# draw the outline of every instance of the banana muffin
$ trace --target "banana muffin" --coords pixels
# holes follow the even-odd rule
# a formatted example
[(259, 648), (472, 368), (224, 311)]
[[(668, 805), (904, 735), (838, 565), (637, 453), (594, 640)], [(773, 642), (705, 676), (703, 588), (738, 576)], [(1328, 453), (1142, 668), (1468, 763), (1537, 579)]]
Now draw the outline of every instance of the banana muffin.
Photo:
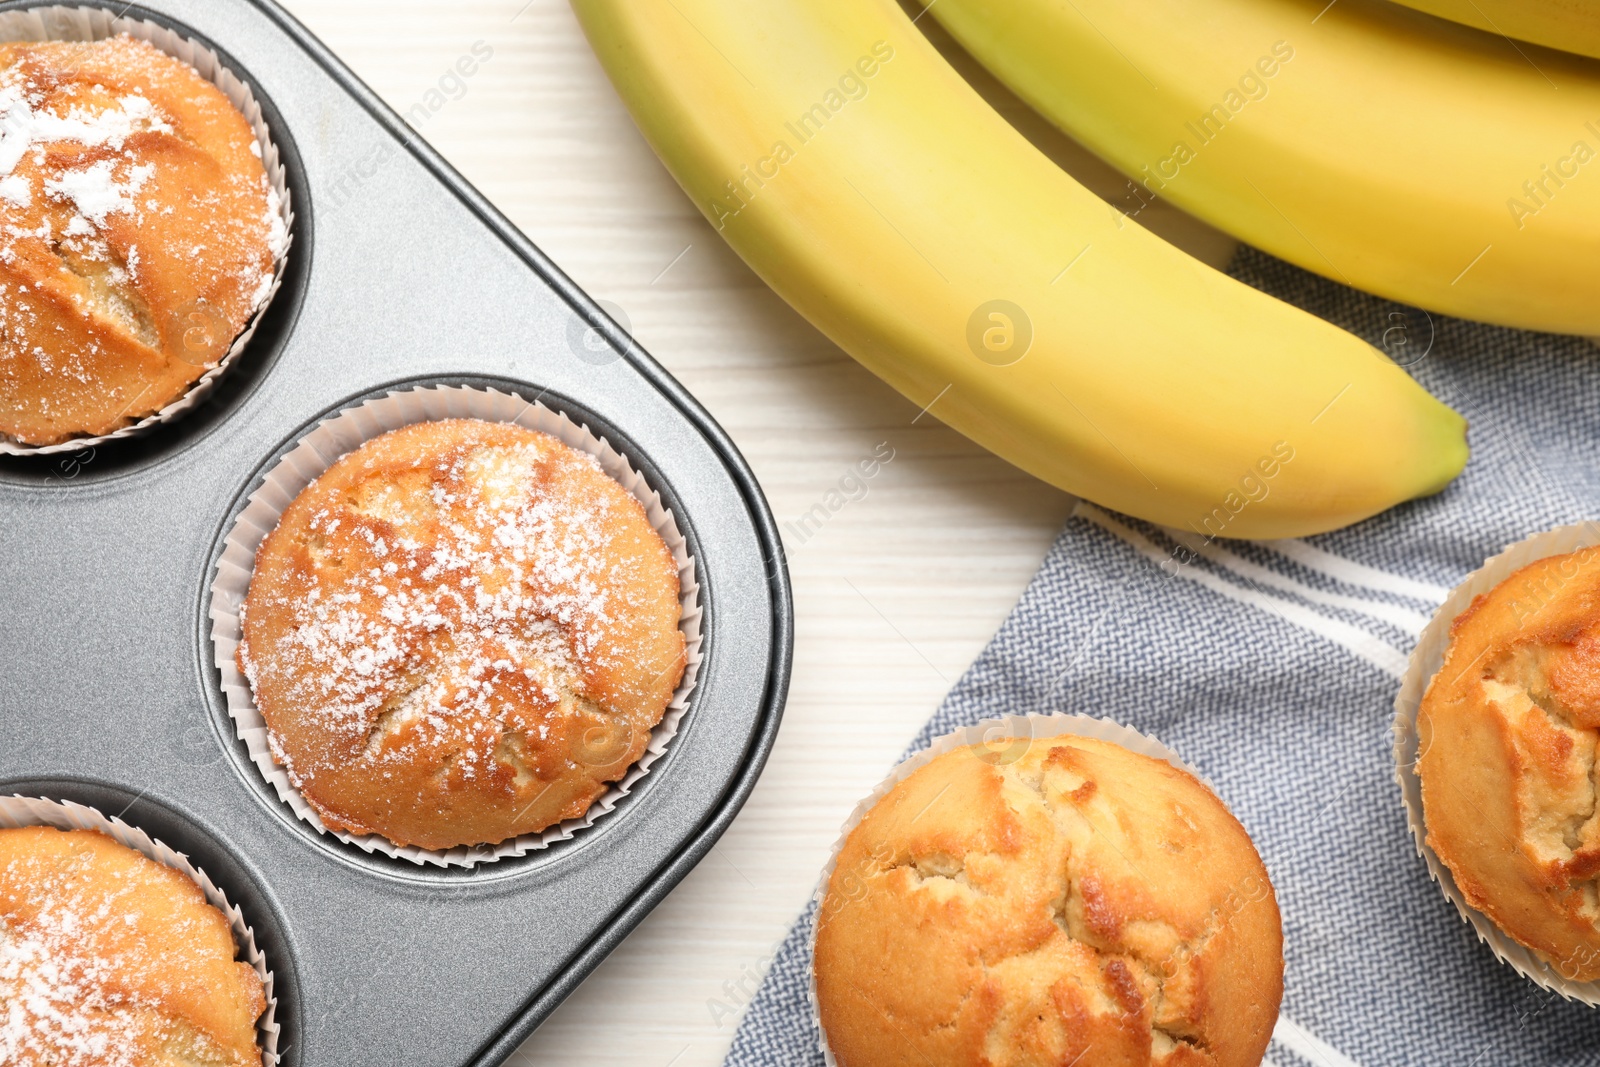
[(189, 66), (146, 43), (124, 35), (95, 42), (0, 43), (0, 433), (33, 446), (109, 432), (163, 409), (220, 361), (269, 292), (287, 239), (276, 192), (269, 182), (252, 128), (221, 91)]
[(1571, 981), (1600, 980), (1600, 814), (1596, 810), (1596, 740), (1600, 733), (1600, 548), (1537, 560), (1477, 599), (1454, 621), (1444, 663), (1429, 685), (1418, 712), (1419, 774), (1428, 845), (1451, 872), (1466, 901)]
[(238, 960), (230, 923), (189, 877), (150, 859), (100, 833), (32, 826), (0, 830), (0, 1062), (11, 1067), (169, 1067), (176, 1064), (204, 1064), (216, 1067), (261, 1067), (256, 1024), (266, 1006), (261, 979), (250, 965)]
[(1059, 1067), (1066, 1064), (1257, 1067), (1270, 1041), (1283, 989), (1281, 920), (1267, 873), (1245, 831), (1208, 788), (1169, 764), (1099, 740), (1062, 736), (954, 749), (915, 771), (878, 802), (846, 838), (819, 910), (814, 962), (817, 1002), (827, 1042), (841, 1067)]
[(243, 611), (238, 661), (268, 726), (271, 749), (305, 799), (329, 826), (433, 850), (498, 842), (578, 817), (642, 755), (686, 669), (676, 561), (636, 498), (603, 471), (595, 459), (546, 434), (475, 419), (413, 424), (372, 439), (331, 466), (292, 502), (258, 551)]

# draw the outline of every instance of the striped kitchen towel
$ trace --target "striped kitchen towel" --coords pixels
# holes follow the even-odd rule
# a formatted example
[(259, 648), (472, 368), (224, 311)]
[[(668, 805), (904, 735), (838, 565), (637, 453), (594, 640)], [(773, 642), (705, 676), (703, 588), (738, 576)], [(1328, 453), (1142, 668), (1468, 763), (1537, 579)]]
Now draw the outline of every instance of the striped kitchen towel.
[[(1427, 316), (1347, 289), (1246, 248), (1232, 265), (1235, 276), (1387, 347), (1430, 391), (1470, 418), (1473, 457), (1465, 473), (1439, 497), (1404, 505), (1353, 528), (1305, 540), (1203, 543), (1084, 503), (1078, 506), (1015, 610), (910, 748), (962, 726), (1007, 713), (1078, 712), (1107, 717), (1155, 735), (1205, 774), (1251, 833), (1271, 873), (1285, 922), (1287, 973), (1283, 1011), (1267, 1061), (1279, 1067), (1600, 1065), (1600, 1010), (1564, 1001), (1497, 961), (1429, 879), (1406, 825), (1391, 758), (1392, 703), (1414, 638), (1450, 589), (1501, 547), (1526, 535), (1600, 513), (1600, 349), (1588, 340), (1534, 334)], [(737, 1032), (727, 1067), (797, 1067), (822, 1064), (807, 988), (811, 912), (793, 927)]]

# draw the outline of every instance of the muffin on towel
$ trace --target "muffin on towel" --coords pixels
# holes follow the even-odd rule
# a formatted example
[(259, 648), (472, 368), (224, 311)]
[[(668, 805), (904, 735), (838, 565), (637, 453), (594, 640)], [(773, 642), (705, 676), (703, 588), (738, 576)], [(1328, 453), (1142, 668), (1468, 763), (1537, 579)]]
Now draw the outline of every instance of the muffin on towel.
[(550, 436), (511, 425), (461, 419), (414, 424), (376, 437), (336, 462), (297, 496), (258, 549), (242, 618), (238, 661), (270, 730), (271, 751), (327, 826), (433, 850), (498, 842), (578, 817), (642, 755), (685, 672), (677, 563), (636, 498), (603, 471), (596, 460)]
[(814, 961), (817, 1001), (826, 1041), (841, 1067), (1059, 1067), (1066, 1064), (1256, 1067), (1269, 1042), (1281, 1000), (1283, 967), (1280, 917), (1267, 873), (1244, 829), (1207, 787), (1169, 764), (1102, 741), (1066, 735), (954, 749), (914, 772), (880, 800), (845, 839), (819, 912)]
[(190, 878), (96, 832), (33, 826), (0, 830), (0, 1062), (11, 1067), (170, 1067), (179, 1063), (223, 1067), (260, 1067), (263, 1058), (256, 1042), (256, 1023), (266, 1006), (261, 979), (251, 965), (238, 960), (230, 923)]
[(1588, 549), (1534, 561), (1479, 598), (1454, 621), (1443, 665), (1430, 682), (1418, 712), (1419, 775), (1428, 844), (1449, 869), (1467, 902), (1573, 982), (1600, 979), (1600, 907), (1595, 880), (1600, 876), (1600, 814), (1596, 810), (1596, 739), (1600, 732), (1600, 550)]

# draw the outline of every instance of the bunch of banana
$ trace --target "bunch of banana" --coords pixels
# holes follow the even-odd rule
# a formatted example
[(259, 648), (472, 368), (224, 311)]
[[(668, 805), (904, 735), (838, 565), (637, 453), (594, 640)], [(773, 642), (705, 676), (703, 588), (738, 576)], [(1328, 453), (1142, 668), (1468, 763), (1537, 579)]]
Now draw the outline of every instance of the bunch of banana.
[(1600, 4), (1592, 0), (1398, 0), (1407, 6), (1505, 37), (1600, 58)]
[(953, 70), (891, 0), (576, 0), (573, 4), (599, 58), (655, 150), (710, 221), (767, 283), (837, 343), (917, 404), (1026, 471), (1078, 495), (1149, 520), (1223, 537), (1284, 537), (1332, 529), (1446, 485), (1466, 461), (1464, 423), (1368, 343), (1207, 267), (1129, 221), (1059, 170), (1000, 118)]
[(1515, 47), (1509, 41), (1375, 0), (974, 0), (941, 0), (929, 10), (980, 62), (1051, 121), (1131, 177), (1133, 198), (1163, 197), (1244, 241), (1343, 283), (1433, 311), (1515, 327), (1578, 334), (1600, 334), (1600, 65), (1579, 56)]

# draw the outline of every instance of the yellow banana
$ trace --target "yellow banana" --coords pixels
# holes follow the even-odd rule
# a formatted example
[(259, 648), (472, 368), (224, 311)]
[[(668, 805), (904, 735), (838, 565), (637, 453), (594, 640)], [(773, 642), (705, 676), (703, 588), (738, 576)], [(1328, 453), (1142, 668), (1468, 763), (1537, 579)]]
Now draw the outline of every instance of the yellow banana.
[(1464, 423), (1371, 345), (1202, 264), (1127, 220), (1054, 166), (1006, 123), (954, 72), (892, 0), (573, 0), (593, 48), (643, 131), (674, 176), (723, 236), (774, 289), (843, 348), (917, 404), (981, 444), (1050, 483), (1121, 511), (1210, 536), (1279, 538), (1335, 528), (1445, 486), (1466, 461)]
[(1506, 41), (1375, 0), (997, 0), (940, 0), (930, 11), (991, 71), (1050, 120), (1133, 179), (1129, 204), (1159, 195), (1248, 243), (1340, 282), (1433, 311), (1521, 328), (1581, 334), (1600, 332), (1600, 66), (1574, 55), (1516, 48)]
[(1594, 57), (1600, 57), (1600, 4), (1592, 0), (1397, 0), (1406, 6), (1506, 37)]

